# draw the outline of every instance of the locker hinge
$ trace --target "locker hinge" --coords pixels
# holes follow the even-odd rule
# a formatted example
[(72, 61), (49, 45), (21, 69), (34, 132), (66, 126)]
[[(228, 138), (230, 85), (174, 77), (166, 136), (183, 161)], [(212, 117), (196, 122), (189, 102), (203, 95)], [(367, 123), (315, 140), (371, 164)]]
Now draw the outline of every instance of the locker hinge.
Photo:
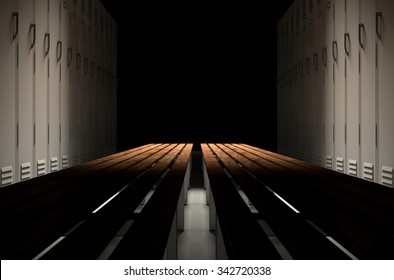
[(19, 123), (17, 123), (16, 132), (16, 146), (19, 147)]
[(361, 126), (362, 125), (358, 124), (358, 139), (359, 147), (361, 144)]

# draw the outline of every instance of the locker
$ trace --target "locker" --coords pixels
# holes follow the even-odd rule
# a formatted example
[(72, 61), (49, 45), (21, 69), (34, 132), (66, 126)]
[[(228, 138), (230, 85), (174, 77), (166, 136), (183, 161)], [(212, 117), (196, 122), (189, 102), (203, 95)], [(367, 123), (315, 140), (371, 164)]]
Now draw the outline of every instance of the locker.
[(70, 105), (70, 95), (71, 75), (71, 71), (75, 54), (71, 44), (72, 40), (72, 36), (75, 31), (71, 29), (72, 1), (63, 0), (61, 5), (60, 28), (60, 34), (63, 47), (63, 54), (60, 60), (61, 69), (60, 88), (60, 153), (61, 157), (60, 162), (61, 169), (67, 168), (71, 164), (69, 152), (70, 150)]
[(68, 125), (69, 127), (68, 134), (69, 132), (68, 143), (64, 145), (68, 147), (68, 151), (64, 153), (66, 156), (68, 152), (70, 165), (71, 166), (76, 165), (80, 162), (79, 158), (81, 150), (80, 149), (80, 126), (81, 122), (80, 109), (80, 86), (79, 71), (81, 59), (78, 43), (78, 39), (80, 31), (78, 1), (69, 1), (68, 10), (69, 22), (65, 22), (66, 25), (69, 25), (68, 30), (68, 51), (67, 56), (69, 56), (67, 63), (69, 78), (68, 88), (67, 89), (68, 99), (65, 103), (68, 101), (68, 114), (69, 121)]
[(35, 77), (35, 67), (34, 62), (35, 58), (36, 38), (37, 31), (34, 21), (33, 0), (18, 0), (19, 24), (19, 34), (18, 63), (19, 79), (17, 95), (17, 116), (16, 125), (18, 129), (17, 150), (18, 155), (16, 169), (18, 176), (17, 182), (29, 179), (33, 177), (35, 167), (33, 163), (34, 126), (33, 107), (33, 100), (35, 85), (34, 79)]
[(1, 63), (0, 70), (1, 99), (0, 106), (0, 127), (1, 131), (0, 144), (0, 186), (6, 186), (14, 183), (17, 177), (15, 171), (15, 165), (17, 137), (16, 114), (16, 96), (18, 76), (17, 75), (17, 54), (19, 26), (19, 14), (16, 10), (14, 1), (0, 1), (0, 59)]
[(62, 59), (64, 58), (65, 46), (60, 35), (60, 23), (63, 6), (63, 1), (59, 0), (49, 1), (49, 26), (50, 44), (51, 46), (49, 52), (49, 68), (48, 75), (49, 81), (48, 104), (48, 140), (47, 138), (48, 146), (48, 172), (54, 172), (60, 169), (60, 142), (61, 132), (60, 115), (62, 111), (60, 105), (60, 86), (62, 70)]
[(35, 97), (34, 110), (35, 114), (34, 123), (34, 132), (35, 166), (36, 166), (34, 174), (36, 176), (45, 175), (48, 171), (47, 167), (48, 161), (48, 116), (49, 72), (49, 60), (51, 44), (48, 23), (48, 6), (49, 2), (46, 0), (35, 0), (35, 17), (36, 31), (35, 66)]
[(113, 26), (112, 24), (113, 29), (112, 38), (112, 47), (113, 51), (112, 58), (112, 75), (111, 79), (112, 79), (111, 85), (112, 89), (112, 113), (111, 111), (112, 119), (112, 140), (113, 152), (114, 152), (118, 151), (117, 146), (117, 24), (113, 19)]
[(323, 39), (321, 31), (323, 26), (322, 7), (321, 2), (317, 1), (309, 1), (310, 6), (309, 11), (310, 17), (309, 22), (311, 35), (310, 44), (311, 48), (310, 55), (311, 60), (309, 80), (310, 90), (309, 100), (310, 108), (308, 119), (310, 123), (310, 134), (309, 136), (311, 140), (310, 145), (310, 161), (321, 166), (322, 162), (322, 139), (323, 141), (322, 126), (323, 118), (321, 114), (322, 102), (323, 97), (321, 88), (322, 82), (322, 67), (320, 57), (320, 53), (323, 43)]
[(324, 20), (324, 46), (322, 50), (323, 76), (324, 108), (323, 107), (324, 117), (324, 133), (325, 167), (333, 170), (333, 159), (335, 158), (334, 141), (334, 70), (334, 61), (332, 53), (333, 39), (333, 25), (334, 15), (333, 2), (330, 0), (326, 0), (323, 14)]
[(301, 105), (303, 109), (300, 113), (300, 135), (299, 133), (300, 138), (299, 142), (301, 143), (301, 160), (308, 160), (308, 152), (310, 143), (309, 134), (310, 130), (308, 120), (309, 108), (308, 98), (310, 91), (309, 85), (310, 83), (309, 77), (310, 73), (310, 43), (309, 22), (308, 1), (304, 0), (302, 2), (301, 18), (302, 27), (301, 44), (302, 48), (301, 59), (301, 72), (303, 76), (303, 84), (300, 96)]
[(376, 20), (376, 29), (378, 64), (377, 74), (378, 82), (378, 112), (377, 116), (378, 136), (378, 155), (379, 169), (378, 174), (380, 183), (388, 186), (393, 187), (394, 148), (393, 143), (394, 136), (393, 115), (394, 94), (393, 93), (393, 74), (394, 56), (393, 52), (394, 46), (394, 2), (387, 0), (379, 0), (377, 12), (375, 16)]
[(87, 88), (86, 96), (87, 108), (87, 149), (88, 157), (90, 160), (95, 158), (95, 117), (94, 112), (95, 108), (94, 89), (95, 89), (94, 84), (95, 84), (92, 77), (93, 61), (93, 50), (95, 45), (93, 43), (95, 38), (93, 29), (94, 25), (93, 10), (93, 0), (87, 0), (87, 28), (88, 26), (87, 35), (86, 50), (87, 54), (85, 60), (85, 76)]
[(377, 147), (376, 134), (376, 120), (376, 86), (375, 71), (376, 67), (375, 54), (375, 26), (376, 2), (369, 0), (360, 0), (360, 22), (358, 26), (358, 38), (360, 54), (360, 94), (361, 106), (360, 123), (361, 145), (360, 164), (362, 161), (362, 172), (361, 177), (367, 180), (373, 181), (377, 181), (376, 154)]
[(345, 0), (337, 0), (333, 2), (334, 23), (333, 32), (332, 53), (334, 61), (334, 121), (335, 170), (341, 172), (346, 172), (346, 167), (344, 164), (346, 161), (346, 142), (345, 135), (346, 125), (345, 121), (346, 111), (345, 73), (345, 55), (344, 44), (345, 22), (346, 17), (345, 8)]
[(359, 176), (360, 131), (360, 124), (359, 120), (360, 114), (360, 106), (359, 97), (360, 93), (359, 86), (359, 43), (358, 39), (359, 9), (359, 0), (346, 0), (346, 16), (344, 40), (345, 56), (345, 75), (346, 116), (346, 125), (345, 138), (346, 142), (347, 173), (353, 176)]
[(79, 162), (84, 162), (88, 160), (87, 147), (88, 149), (87, 138), (88, 138), (87, 131), (87, 118), (88, 114), (87, 105), (87, 101), (86, 97), (89, 89), (86, 81), (87, 73), (84, 67), (84, 61), (87, 56), (87, 12), (86, 5), (87, 5), (85, 0), (80, 0), (78, 3), (78, 17), (79, 15), (78, 22), (79, 26), (78, 39), (77, 67), (77, 74), (79, 80), (77, 84), (78, 88), (78, 95), (80, 99), (79, 104), (80, 117), (79, 134), (80, 151), (79, 158)]
[(99, 140), (100, 136), (100, 129), (99, 125), (100, 111), (101, 110), (99, 97), (100, 97), (99, 91), (100, 87), (98, 82), (99, 74), (99, 62), (100, 48), (99, 31), (100, 33), (99, 24), (99, 1), (95, 0), (93, 2), (93, 32), (94, 36), (92, 52), (91, 77), (93, 85), (92, 92), (92, 98), (94, 103), (93, 112), (94, 142), (94, 157), (97, 158), (100, 156), (99, 150), (100, 144)]

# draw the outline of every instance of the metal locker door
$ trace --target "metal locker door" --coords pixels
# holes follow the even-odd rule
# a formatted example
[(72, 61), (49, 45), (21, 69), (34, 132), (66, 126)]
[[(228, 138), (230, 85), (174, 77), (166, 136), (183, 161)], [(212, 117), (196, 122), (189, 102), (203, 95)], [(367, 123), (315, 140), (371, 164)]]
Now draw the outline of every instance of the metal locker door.
[(300, 96), (299, 100), (301, 105), (299, 115), (300, 113), (299, 126), (300, 130), (299, 137), (300, 137), (299, 142), (301, 143), (300, 156), (300, 160), (308, 160), (309, 136), (308, 111), (307, 106), (308, 108), (309, 83), (310, 67), (310, 53), (309, 38), (311, 35), (309, 32), (309, 28), (307, 2), (306, 0), (302, 0), (301, 17), (301, 23), (302, 27), (301, 38), (302, 49), (301, 58), (301, 71), (300, 71), (303, 76), (302, 90), (300, 92)]
[(116, 74), (116, 50), (117, 46), (116, 41), (116, 23), (112, 17), (111, 27), (112, 25), (111, 34), (111, 58), (110, 56), (111, 64), (110, 88), (111, 94), (111, 139), (112, 153), (115, 153), (117, 151), (116, 130), (117, 125), (116, 124), (116, 101), (117, 103), (116, 86), (115, 80)]
[(0, 1), (0, 62), (0, 89), (1, 93), (0, 98), (0, 174), (0, 187), (12, 184), (17, 176), (15, 175), (16, 139), (17, 134), (16, 117), (16, 84), (17, 70), (16, 65), (19, 24), (19, 14), (15, 9), (15, 5), (14, 1)]
[(286, 121), (287, 125), (287, 150), (288, 155), (294, 157), (295, 155), (295, 120), (294, 116), (296, 112), (293, 107), (296, 92), (295, 91), (296, 83), (294, 75), (294, 67), (296, 59), (296, 17), (296, 2), (293, 2), (289, 9), (290, 29), (290, 49), (288, 69), (289, 89), (288, 95), (286, 99), (287, 111), (288, 112)]
[(80, 111), (80, 87), (79, 71), (81, 64), (80, 52), (78, 48), (78, 40), (80, 29), (79, 18), (78, 1), (69, 1), (68, 12), (70, 15), (69, 30), (68, 45), (68, 54), (71, 58), (67, 62), (69, 77), (70, 81), (68, 87), (68, 100), (69, 108), (68, 106), (69, 116), (69, 138), (68, 153), (70, 162), (70, 166), (77, 165), (80, 161), (80, 140), (81, 142), (80, 131), (81, 118)]
[(344, 36), (345, 60), (345, 73), (346, 81), (345, 85), (346, 99), (346, 128), (345, 135), (346, 143), (347, 173), (353, 176), (359, 176), (359, 155), (360, 145), (359, 122), (360, 110), (359, 93), (359, 51), (358, 34), (359, 12), (359, 0), (346, 0), (346, 26)]
[(78, 41), (77, 66), (77, 72), (79, 80), (78, 84), (78, 94), (80, 102), (79, 106), (80, 114), (80, 123), (79, 127), (80, 133), (79, 132), (80, 142), (80, 154), (79, 161), (84, 162), (88, 160), (88, 155), (87, 151), (88, 147), (87, 140), (88, 137), (87, 132), (87, 118), (88, 114), (86, 101), (87, 91), (88, 89), (86, 80), (87, 78), (87, 73), (84, 68), (84, 60), (87, 56), (87, 7), (86, 9), (87, 1), (85, 0), (80, 0), (78, 3), (79, 16), (78, 20), (79, 24)]
[(34, 125), (33, 109), (34, 82), (35, 67), (34, 62), (34, 56), (36, 41), (36, 26), (33, 17), (34, 14), (33, 9), (33, 0), (18, 0), (19, 24), (19, 57), (18, 61), (19, 77), (19, 88), (17, 96), (18, 102), (18, 116), (17, 120), (18, 134), (18, 156), (17, 160), (18, 180), (23, 181), (33, 177), (35, 168), (33, 163)]
[(330, 169), (334, 169), (333, 160), (335, 158), (334, 141), (334, 68), (334, 63), (335, 63), (332, 50), (333, 42), (333, 28), (334, 24), (333, 22), (334, 16), (333, 1), (327, 0), (325, 4), (323, 16), (324, 16), (324, 40), (325, 44), (322, 50), (322, 62), (324, 66), (323, 74), (324, 76), (324, 110), (323, 108), (324, 116), (324, 133), (325, 167)]
[(104, 16), (103, 7), (100, 1), (97, 1), (98, 17), (99, 20), (98, 25), (98, 38), (99, 40), (97, 56), (97, 84), (98, 116), (98, 149), (99, 157), (104, 156), (105, 152), (104, 153), (105, 147), (105, 128), (104, 124), (105, 118), (104, 88), (102, 86), (103, 75), (104, 69), (104, 55), (105, 51), (104, 46)]
[(278, 21), (277, 26), (277, 82), (277, 135), (277, 152), (282, 153), (281, 143), (282, 139), (281, 128), (282, 130), (282, 124), (280, 116), (282, 102), (281, 104), (281, 98), (283, 90), (284, 85), (283, 82), (283, 74), (282, 76), (283, 69), (282, 65), (283, 57), (283, 50), (284, 46), (282, 43), (284, 35), (283, 17)]
[(376, 67), (375, 54), (375, 27), (376, 1), (366, 0), (360, 0), (360, 22), (358, 25), (358, 41), (360, 53), (360, 95), (361, 101), (360, 124), (361, 144), (360, 165), (362, 162), (362, 171), (360, 175), (364, 179), (372, 181), (377, 181), (376, 170), (376, 149), (377, 145), (376, 136), (376, 92), (375, 88), (376, 84), (375, 79), (375, 71)]
[(294, 122), (293, 140), (294, 144), (294, 156), (297, 158), (301, 158), (301, 154), (300, 131), (301, 127), (300, 118), (300, 113), (302, 110), (302, 103), (300, 100), (301, 93), (303, 88), (303, 70), (300, 64), (303, 59), (302, 31), (301, 13), (302, 9), (302, 0), (298, 0), (294, 3), (296, 4), (295, 9), (295, 58), (293, 66), (294, 85), (294, 89), (292, 107)]
[(321, 158), (322, 126), (322, 118), (321, 114), (322, 102), (322, 96), (321, 91), (322, 80), (321, 61), (319, 56), (322, 43), (322, 34), (323, 20), (321, 8), (321, 4), (317, 1), (309, 0), (309, 23), (311, 35), (310, 44), (310, 72), (309, 77), (310, 81), (309, 83), (310, 87), (309, 98), (308, 97), (309, 109), (308, 120), (310, 124), (310, 134), (309, 132), (310, 144), (309, 151), (310, 157), (310, 161), (316, 164), (321, 165), (322, 156)]
[(99, 53), (99, 11), (98, 2), (99, 1), (95, 0), (92, 2), (93, 6), (93, 40), (91, 52), (92, 57), (90, 70), (91, 76), (92, 88), (91, 95), (93, 107), (93, 135), (93, 150), (94, 158), (98, 158), (100, 156), (99, 149), (99, 139), (100, 135), (99, 124), (100, 111), (99, 94), (98, 76), (98, 72), (99, 60), (98, 61)]
[(60, 105), (60, 87), (62, 63), (61, 62), (65, 54), (65, 46), (60, 35), (60, 24), (61, 12), (63, 8), (63, 0), (55, 0), (53, 1), (49, 1), (49, 33), (50, 37), (49, 64), (48, 78), (49, 80), (48, 105), (48, 160), (49, 172), (54, 172), (60, 169), (60, 136), (61, 132), (60, 119), (61, 110)]
[(36, 176), (47, 174), (48, 140), (48, 93), (49, 81), (48, 77), (49, 73), (49, 54), (51, 45), (48, 24), (48, 0), (35, 0), (35, 17), (36, 31), (35, 66), (35, 110), (34, 128), (35, 148), (35, 162), (36, 168), (35, 172)]
[(84, 66), (86, 88), (87, 124), (86, 130), (87, 134), (87, 148), (88, 160), (91, 160), (95, 158), (94, 152), (95, 150), (95, 137), (94, 114), (95, 107), (94, 100), (94, 84), (91, 71), (93, 67), (93, 56), (94, 44), (93, 44), (95, 36), (93, 30), (94, 25), (93, 10), (93, 0), (87, 0), (87, 19), (86, 52), (86, 56), (84, 62)]
[(70, 124), (70, 96), (71, 74), (71, 69), (75, 62), (75, 49), (72, 48), (71, 42), (72, 34), (76, 31), (71, 29), (72, 1), (63, 0), (61, 8), (60, 34), (63, 47), (63, 54), (60, 61), (61, 67), (60, 92), (60, 143), (61, 167), (62, 169), (66, 168), (72, 163), (69, 158), (70, 144), (70, 135), (71, 131)]
[(334, 65), (334, 103), (335, 110), (334, 121), (335, 127), (334, 131), (335, 147), (335, 152), (336, 156), (335, 161), (335, 170), (339, 172), (346, 172), (346, 168), (345, 164), (346, 160), (346, 145), (345, 132), (346, 128), (345, 117), (346, 106), (345, 79), (345, 58), (344, 43), (345, 23), (346, 14), (345, 11), (345, 0), (334, 0), (334, 38), (332, 46), (332, 50), (335, 62)]
[(324, 138), (323, 140), (324, 134), (323, 130), (324, 124), (324, 115), (321, 113), (323, 112), (324, 100), (323, 85), (324, 79), (323, 74), (324, 76), (323, 69), (324, 67), (322, 59), (322, 50), (325, 44), (324, 32), (321, 31), (324, 30), (324, 18), (323, 14), (324, 6), (324, 1), (316, 1), (314, 28), (315, 26), (315, 38), (313, 58), (313, 66), (316, 76), (314, 90), (315, 88), (314, 98), (316, 106), (314, 110), (315, 121), (313, 127), (315, 143), (314, 148), (314, 153), (315, 163), (321, 166), (324, 166)]
[(379, 0), (378, 11), (376, 15), (376, 32), (378, 44), (378, 92), (378, 135), (379, 179), (379, 183), (393, 187), (394, 150), (394, 127), (393, 123), (394, 117), (393, 111), (394, 97), (393, 90), (394, 86), (393, 79), (394, 56), (393, 52), (394, 48), (394, 2), (390, 0)]

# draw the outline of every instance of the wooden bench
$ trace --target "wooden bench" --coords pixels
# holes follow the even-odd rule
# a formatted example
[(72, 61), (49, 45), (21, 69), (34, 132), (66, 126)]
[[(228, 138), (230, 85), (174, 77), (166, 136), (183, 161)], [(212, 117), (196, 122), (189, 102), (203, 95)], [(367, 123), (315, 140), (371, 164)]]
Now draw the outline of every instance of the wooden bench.
[(210, 145), (202, 144), (202, 148), (205, 175), (204, 178), (208, 180), (207, 185), (212, 197), (209, 200), (210, 206), (214, 204), (214, 207), (210, 207), (210, 214), (214, 211), (217, 216), (215, 228), (216, 230), (216, 245), (217, 259), (280, 259), (280, 255), (275, 248), (255, 218), (254, 218), (249, 209), (226, 174), (222, 166), (210, 148)]
[[(151, 144), (90, 162), (62, 171), (18, 184), (0, 190), (0, 201), (5, 202), (0, 209), (0, 223), (3, 229), (0, 233), (0, 253), (2, 259), (31, 259), (35, 258), (94, 259), (99, 256), (107, 241), (111, 241), (111, 233), (115, 235), (124, 220), (133, 215), (133, 211), (147, 195), (157, 181), (177, 160), (181, 156), (189, 150), (189, 145), (183, 144)], [(95, 227), (102, 222), (107, 224), (105, 231), (94, 232)], [(69, 240), (76, 240), (70, 247), (61, 244), (70, 244)], [(88, 248), (86, 252), (78, 247)], [(115, 202), (123, 202), (119, 207)]]
[[(236, 174), (239, 181), (244, 182), (241, 186), (248, 195), (256, 208), (260, 208), (259, 204), (264, 201), (262, 192), (257, 186), (255, 191), (250, 190), (253, 185), (244, 178), (254, 177), (263, 185), (289, 203), (300, 212), (297, 216), (305, 226), (300, 227), (298, 222), (294, 224), (295, 219), (288, 217), (285, 223), (304, 230), (308, 224), (315, 228), (318, 232), (340, 248), (348, 257), (363, 259), (392, 259), (394, 250), (394, 214), (394, 195), (393, 190), (374, 183), (342, 174), (257, 148), (241, 144), (220, 144), (212, 145), (231, 171)], [(276, 224), (278, 219), (265, 217), (285, 246), (289, 248), (290, 254), (296, 258), (304, 258), (297, 253), (303, 246), (295, 248), (298, 239), (295, 235), (291, 235), (291, 239), (287, 239)], [(235, 170), (233, 160), (245, 173)], [(314, 258), (325, 258), (324, 253), (320, 252)], [(305, 250), (313, 251), (313, 246), (309, 247), (305, 244)], [(326, 257), (341, 258), (327, 253)], [(272, 202), (266, 198), (265, 205)], [(273, 212), (277, 213), (277, 208), (273, 208)], [(327, 248), (319, 250), (328, 252)], [(318, 239), (307, 239), (316, 242)], [(262, 209), (262, 213), (266, 212)]]

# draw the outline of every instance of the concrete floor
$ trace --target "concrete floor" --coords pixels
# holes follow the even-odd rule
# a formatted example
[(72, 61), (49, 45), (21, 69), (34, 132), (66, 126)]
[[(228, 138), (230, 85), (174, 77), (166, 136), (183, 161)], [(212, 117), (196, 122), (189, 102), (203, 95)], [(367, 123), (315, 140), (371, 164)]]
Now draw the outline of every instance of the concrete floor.
[(216, 252), (215, 250), (216, 242), (215, 233), (209, 230), (209, 207), (206, 203), (206, 194), (203, 183), (203, 180), (201, 151), (193, 151), (192, 160), (192, 166), (190, 182), (190, 187), (188, 191), (188, 203), (185, 207), (185, 218), (184, 231), (180, 232), (178, 236), (178, 259), (187, 260), (204, 260), (215, 259)]

